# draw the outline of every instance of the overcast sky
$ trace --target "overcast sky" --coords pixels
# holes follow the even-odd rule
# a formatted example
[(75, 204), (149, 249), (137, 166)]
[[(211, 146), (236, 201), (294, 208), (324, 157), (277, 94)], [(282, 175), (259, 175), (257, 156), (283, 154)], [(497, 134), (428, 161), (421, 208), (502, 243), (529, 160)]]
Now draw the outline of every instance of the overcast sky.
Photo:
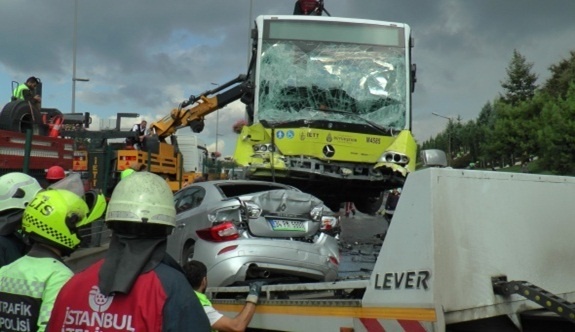
[[(163, 116), (188, 96), (213, 88), (212, 83), (223, 83), (247, 71), (248, 30), (255, 17), (261, 14), (291, 14), (295, 0), (221, 0), (196, 1), (174, 0), (159, 1), (143, 0), (78, 0), (77, 31), (77, 59), (76, 78), (89, 78), (90, 82), (77, 82), (75, 112), (88, 112), (100, 118), (109, 118), (120, 112), (139, 113), (150, 122)], [(506, 78), (506, 70), (515, 48), (534, 65), (533, 70), (539, 77), (539, 84), (549, 77), (548, 67), (569, 56), (569, 50), (575, 50), (575, 0), (538, 1), (534, 0), (478, 0), (474, 1), (436, 0), (325, 0), (325, 6), (332, 16), (383, 20), (410, 24), (415, 42), (413, 57), (418, 69), (413, 109), (414, 118), (413, 129), (416, 139), (421, 142), (442, 130), (448, 120), (432, 115), (432, 111), (448, 117), (460, 117), (465, 121), (476, 118), (483, 105), (501, 93), (500, 82)], [(72, 102), (74, 0), (0, 0), (0, 93), (9, 101), (11, 81), (22, 81), (33, 75), (41, 78), (44, 87), (43, 106), (71, 112)], [(232, 155), (236, 137), (231, 130), (232, 123), (243, 117), (243, 104), (236, 103), (219, 112), (219, 149), (225, 155)], [(208, 116), (205, 129), (199, 136), (213, 151), (216, 134), (216, 114)], [(126, 126), (130, 126), (137, 121), (127, 121)]]

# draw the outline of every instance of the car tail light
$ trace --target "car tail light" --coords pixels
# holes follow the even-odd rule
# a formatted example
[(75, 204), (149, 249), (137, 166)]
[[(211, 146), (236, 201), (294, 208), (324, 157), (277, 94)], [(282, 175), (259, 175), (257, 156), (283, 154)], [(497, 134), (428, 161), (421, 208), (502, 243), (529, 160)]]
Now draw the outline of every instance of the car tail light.
[(317, 206), (313, 208), (310, 213), (310, 217), (315, 221), (319, 221), (321, 220), (324, 209), (323, 206)]
[(232, 222), (225, 222), (208, 228), (195, 231), (199, 237), (204, 240), (212, 242), (221, 242), (230, 241), (238, 238), (239, 236), (238, 230)]
[(321, 220), (322, 220), (322, 224), (321, 229), (324, 230), (329, 230), (338, 226), (338, 217), (332, 216), (323, 216)]
[(212, 212), (208, 213), (208, 220), (213, 224), (219, 224), (223, 222), (238, 222), (242, 221), (241, 214), (239, 206), (231, 206), (212, 211)]
[(262, 208), (257, 204), (253, 202), (249, 201), (245, 201), (245, 206), (248, 218), (252, 219), (256, 219), (259, 218), (262, 212)]

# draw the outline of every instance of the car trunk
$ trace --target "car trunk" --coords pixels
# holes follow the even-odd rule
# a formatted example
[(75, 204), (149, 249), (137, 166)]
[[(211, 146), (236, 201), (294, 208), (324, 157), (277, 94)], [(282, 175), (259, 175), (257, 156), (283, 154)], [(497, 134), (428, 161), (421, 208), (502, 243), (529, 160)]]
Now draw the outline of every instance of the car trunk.
[(311, 236), (316, 234), (321, 226), (321, 222), (312, 220), (310, 213), (314, 207), (322, 206), (322, 201), (311, 195), (293, 190), (273, 190), (264, 192), (252, 194), (250, 199), (262, 208), (262, 212), (260, 218), (256, 219), (250, 219), (248, 223), (249, 230), (254, 236), (278, 238), (305, 237)]

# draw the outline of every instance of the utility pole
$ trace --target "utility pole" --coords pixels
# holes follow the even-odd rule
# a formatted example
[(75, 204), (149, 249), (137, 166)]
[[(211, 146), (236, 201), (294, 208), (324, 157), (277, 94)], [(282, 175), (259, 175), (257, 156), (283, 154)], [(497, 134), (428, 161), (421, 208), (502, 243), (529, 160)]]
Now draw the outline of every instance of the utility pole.
[(72, 80), (72, 100), (71, 113), (75, 113), (75, 105), (76, 83), (77, 81), (86, 82), (90, 80), (86, 78), (76, 78), (76, 65), (77, 43), (77, 22), (78, 4), (78, 0), (75, 0), (74, 11), (73, 37), (73, 66), (72, 71), (73, 69)]
[(451, 166), (452, 156), (452, 144), (451, 139), (452, 141), (451, 129), (449, 126), (449, 124), (451, 124), (453, 120), (453, 118), (452, 117), (448, 117), (434, 112), (432, 112), (432, 115), (446, 119), (449, 121), (447, 130), (448, 142), (448, 149), (449, 163)]

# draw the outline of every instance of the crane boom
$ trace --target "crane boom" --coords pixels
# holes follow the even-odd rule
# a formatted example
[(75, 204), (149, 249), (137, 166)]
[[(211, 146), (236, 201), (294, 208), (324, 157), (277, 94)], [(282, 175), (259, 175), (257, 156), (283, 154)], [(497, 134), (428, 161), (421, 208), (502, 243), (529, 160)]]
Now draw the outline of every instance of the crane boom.
[(246, 75), (243, 74), (230, 81), (214, 89), (206, 91), (197, 96), (191, 96), (168, 114), (161, 119), (151, 124), (150, 128), (152, 133), (158, 136), (160, 141), (165, 141), (166, 138), (172, 135), (180, 128), (188, 126), (197, 134), (203, 130), (205, 116), (241, 98), (250, 90), (249, 85), (246, 79)]

